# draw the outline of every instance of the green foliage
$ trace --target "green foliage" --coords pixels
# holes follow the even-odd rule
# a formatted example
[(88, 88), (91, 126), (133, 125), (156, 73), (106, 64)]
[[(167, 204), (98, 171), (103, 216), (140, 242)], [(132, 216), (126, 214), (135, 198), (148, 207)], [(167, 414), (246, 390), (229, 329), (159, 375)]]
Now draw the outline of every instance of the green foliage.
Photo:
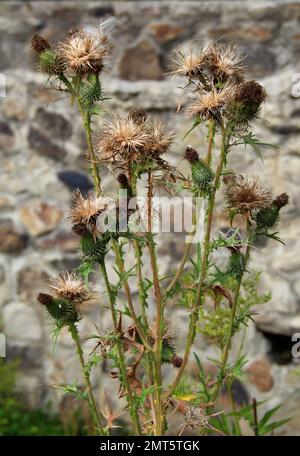
[(263, 161), (263, 158), (261, 152), (261, 148), (264, 147), (279, 149), (277, 148), (279, 147), (268, 143), (264, 143), (262, 142), (257, 138), (255, 136), (252, 132), (249, 132), (249, 133), (239, 136), (239, 138), (242, 144), (243, 142), (245, 146), (250, 145), (253, 149), (257, 156)]
[(63, 426), (59, 418), (55, 415), (51, 415), (44, 410), (28, 410), (15, 393), (15, 384), (17, 375), (18, 363), (15, 361), (11, 362), (7, 362), (0, 360), (0, 436), (17, 436), (24, 435), (28, 436), (47, 435), (66, 435), (66, 431)]
[(272, 408), (265, 413), (261, 418), (256, 421), (256, 417), (259, 408), (264, 402), (255, 402), (252, 404), (246, 405), (239, 410), (225, 413), (216, 417), (211, 420), (211, 424), (217, 429), (227, 435), (241, 435), (235, 421), (243, 419), (247, 421), (256, 436), (272, 435), (274, 431), (290, 420), (290, 418), (276, 421), (270, 421), (276, 412), (280, 409), (281, 405)]

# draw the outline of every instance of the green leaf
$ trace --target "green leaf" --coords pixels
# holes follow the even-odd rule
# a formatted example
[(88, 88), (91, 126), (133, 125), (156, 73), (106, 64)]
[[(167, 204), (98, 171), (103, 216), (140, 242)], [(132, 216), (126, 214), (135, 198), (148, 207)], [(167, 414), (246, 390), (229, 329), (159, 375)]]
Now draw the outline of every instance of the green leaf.
[(252, 132), (251, 132), (246, 135), (240, 136), (240, 140), (241, 139), (245, 145), (245, 146), (250, 145), (261, 160), (263, 163), (263, 159), (260, 148), (263, 147), (270, 147), (275, 149), (279, 149), (279, 147), (272, 144), (260, 142), (254, 135)]

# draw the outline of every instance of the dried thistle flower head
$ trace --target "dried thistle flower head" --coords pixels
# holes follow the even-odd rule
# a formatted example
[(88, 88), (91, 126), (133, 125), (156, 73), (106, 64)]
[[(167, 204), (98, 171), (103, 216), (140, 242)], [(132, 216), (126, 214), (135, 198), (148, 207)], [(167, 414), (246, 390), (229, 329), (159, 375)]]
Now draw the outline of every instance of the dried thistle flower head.
[(79, 190), (77, 190), (74, 197), (71, 207), (69, 216), (75, 233), (81, 236), (83, 236), (89, 233), (93, 234), (94, 236), (98, 233), (96, 224), (98, 216), (102, 213), (107, 210), (111, 202), (110, 198), (102, 197), (97, 197), (94, 193), (89, 193), (85, 199)]
[(128, 116), (128, 119), (130, 119), (135, 123), (139, 125), (143, 124), (146, 122), (147, 118), (147, 113), (145, 110), (141, 109), (133, 109), (129, 112)]
[(258, 112), (262, 103), (266, 99), (266, 94), (265, 90), (257, 81), (251, 80), (252, 81), (247, 81), (240, 84), (235, 87), (234, 93), (232, 98), (228, 104), (227, 117), (232, 120), (237, 124), (246, 124), (253, 119)]
[(86, 288), (84, 282), (74, 273), (65, 272), (60, 274), (58, 278), (52, 280), (50, 287), (51, 292), (53, 293), (54, 297), (59, 298), (65, 299), (71, 302), (79, 304), (91, 299), (91, 294)]
[(50, 49), (51, 47), (48, 41), (38, 34), (36, 34), (32, 36), (31, 42), (31, 46), (34, 51), (38, 53), (45, 51), (46, 49)]
[(84, 30), (80, 30), (68, 36), (67, 40), (59, 44), (58, 48), (61, 58), (69, 71), (82, 74), (96, 73), (97, 74), (103, 69), (105, 61), (112, 49), (107, 36), (98, 31), (97, 33), (89, 33)]
[(145, 149), (149, 142), (149, 135), (143, 124), (136, 123), (132, 118), (122, 119), (116, 115), (114, 122), (108, 122), (105, 124), (98, 142), (98, 153), (100, 161), (116, 162), (120, 161), (123, 162), (129, 159), (133, 160), (139, 152)]
[(227, 47), (221, 46), (211, 45), (208, 50), (209, 60), (209, 66), (210, 72), (214, 80), (224, 83), (227, 82), (233, 83), (237, 83), (243, 81), (244, 77), (244, 67), (242, 63), (244, 59), (239, 55), (234, 47)]
[(207, 69), (210, 56), (209, 48), (205, 48), (199, 52), (195, 47), (190, 49), (186, 51), (180, 46), (172, 52), (171, 70), (170, 74), (175, 76), (186, 77), (190, 79), (201, 77), (203, 72)]
[(41, 304), (47, 307), (47, 306), (51, 305), (53, 301), (53, 297), (49, 294), (43, 293), (39, 293), (37, 297), (37, 301)]
[(260, 183), (257, 178), (251, 178), (245, 179), (241, 176), (233, 180), (227, 184), (226, 188), (225, 195), (229, 209), (234, 209), (241, 213), (248, 214), (252, 212), (263, 208), (269, 205), (271, 201), (271, 196), (269, 191), (262, 187)]
[(207, 120), (212, 118), (218, 121), (220, 120), (225, 109), (226, 105), (228, 99), (231, 94), (232, 88), (231, 86), (225, 86), (220, 91), (214, 88), (210, 91), (197, 94), (195, 98), (191, 100), (187, 107), (186, 112), (189, 117), (193, 117), (197, 116), (204, 120)]
[(158, 121), (153, 123), (149, 126), (149, 140), (146, 146), (146, 152), (148, 157), (155, 158), (159, 158), (162, 154), (166, 153), (169, 149), (174, 140), (174, 133), (166, 133), (165, 128), (162, 122)]

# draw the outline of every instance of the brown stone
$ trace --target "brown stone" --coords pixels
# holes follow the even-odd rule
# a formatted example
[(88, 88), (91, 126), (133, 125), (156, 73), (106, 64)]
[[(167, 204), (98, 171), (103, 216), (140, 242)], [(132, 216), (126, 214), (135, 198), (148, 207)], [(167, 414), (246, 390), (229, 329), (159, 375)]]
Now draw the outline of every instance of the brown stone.
[(17, 230), (13, 225), (11, 221), (5, 221), (0, 224), (0, 251), (4, 253), (16, 253), (25, 248), (27, 244), (27, 239), (25, 235)]
[(46, 285), (49, 281), (49, 275), (44, 271), (37, 267), (28, 267), (20, 270), (17, 277), (18, 283), (17, 287), (18, 293), (22, 299), (26, 302), (35, 302), (38, 294), (41, 290), (45, 290)]
[(215, 39), (224, 36), (228, 40), (237, 40), (246, 41), (250, 40), (256, 42), (264, 42), (269, 40), (272, 38), (273, 34), (272, 30), (268, 28), (263, 27), (256, 25), (252, 26), (243, 28), (227, 28), (223, 27), (219, 28), (214, 28), (209, 31), (209, 36)]
[(3, 150), (8, 150), (12, 148), (14, 144), (14, 134), (9, 124), (3, 121), (0, 121), (0, 148)]
[(72, 135), (72, 127), (70, 123), (61, 115), (57, 113), (50, 112), (41, 107), (36, 110), (35, 116), (35, 120), (39, 126), (42, 130), (47, 132), (47, 134), (53, 136), (54, 138), (67, 139)]
[(63, 159), (66, 153), (63, 149), (49, 139), (46, 135), (35, 128), (31, 127), (28, 136), (28, 140), (30, 147), (40, 154), (40, 155), (48, 157), (58, 161)]
[(59, 232), (56, 236), (49, 238), (44, 238), (39, 240), (38, 246), (45, 249), (51, 249), (56, 248), (63, 251), (68, 252), (73, 252), (77, 250), (79, 246), (79, 237), (70, 231), (71, 232)]
[(258, 390), (262, 392), (266, 392), (272, 389), (273, 385), (273, 378), (271, 372), (271, 365), (269, 361), (265, 358), (261, 358), (249, 364), (251, 365), (246, 369), (248, 376), (249, 381), (256, 386)]
[(163, 70), (161, 66), (160, 56), (157, 50), (153, 44), (146, 40), (144, 40), (139, 42), (136, 46), (130, 47), (125, 50), (123, 55), (119, 64), (119, 69), (120, 77), (124, 79), (133, 81), (140, 80), (160, 80), (163, 76)]
[(167, 23), (154, 23), (149, 26), (149, 27), (156, 39), (162, 43), (165, 43), (173, 40), (179, 37), (182, 33), (184, 29), (181, 27), (177, 26)]
[(32, 236), (37, 236), (48, 233), (54, 229), (58, 224), (62, 218), (63, 214), (62, 210), (54, 206), (42, 201), (34, 201), (29, 204), (25, 206), (20, 209), (20, 217), (22, 221)]

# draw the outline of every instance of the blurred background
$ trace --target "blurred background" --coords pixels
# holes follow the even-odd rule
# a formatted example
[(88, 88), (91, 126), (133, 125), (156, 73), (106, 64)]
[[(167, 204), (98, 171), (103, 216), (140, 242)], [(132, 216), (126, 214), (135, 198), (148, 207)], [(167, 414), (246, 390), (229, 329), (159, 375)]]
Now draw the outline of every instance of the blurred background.
[[(38, 32), (53, 43), (64, 39), (69, 30), (85, 25), (96, 27), (107, 17), (113, 18), (112, 40), (115, 45), (115, 51), (103, 79), (106, 97), (104, 117), (111, 113), (122, 113), (134, 108), (142, 108), (165, 121), (178, 135), (169, 160), (185, 169), (182, 154), (186, 145), (191, 144), (202, 152), (207, 131), (201, 129), (182, 140), (191, 125), (181, 113), (175, 114), (180, 93), (177, 82), (166, 77), (171, 50), (179, 44), (187, 45), (191, 39), (204, 44), (213, 40), (237, 45), (245, 55), (250, 77), (257, 79), (265, 86), (268, 95), (261, 117), (254, 127), (255, 134), (264, 142), (278, 145), (279, 149), (265, 148), (263, 164), (251, 150), (242, 147), (231, 154), (231, 166), (243, 173), (259, 174), (275, 194), (288, 191), (291, 200), (281, 223), (281, 236), (286, 246), (271, 241), (256, 248), (252, 267), (263, 272), (261, 286), (264, 292), (272, 291), (272, 299), (259, 310), (255, 325), (245, 334), (244, 347), (249, 359), (243, 384), (236, 384), (235, 398), (238, 404), (251, 401), (252, 397), (268, 401), (262, 406), (266, 409), (283, 403), (277, 417), (291, 417), (290, 422), (277, 432), (300, 436), (300, 368), (291, 353), (293, 333), (300, 333), (300, 195), (299, 191), (300, 169), (300, 1), (253, 1), (120, 1), (0, 2), (0, 72), (1, 76), (0, 121), (0, 332), (6, 336), (6, 358), (0, 358), (0, 434), (49, 434), (86, 432), (87, 420), (84, 411), (78, 415), (74, 399), (60, 394), (57, 387), (78, 378), (78, 366), (72, 343), (67, 333), (61, 335), (53, 352), (50, 325), (36, 301), (37, 293), (45, 288), (46, 280), (61, 270), (69, 270), (78, 265), (78, 239), (71, 233), (66, 218), (73, 191), (79, 187), (84, 194), (92, 187), (83, 156), (86, 149), (85, 139), (79, 116), (64, 95), (46, 87), (46, 77), (36, 73), (30, 47), (31, 36)], [(164, 236), (159, 249), (161, 274), (173, 269), (183, 250), (182, 235), (175, 233)], [(94, 379), (95, 388), (103, 383), (107, 391), (115, 395), (119, 385), (97, 370)], [(204, 356), (213, 354), (206, 340), (201, 340), (198, 348), (208, 372), (212, 368)], [(109, 316), (104, 312), (94, 320), (102, 330), (110, 326)], [(179, 312), (177, 318), (178, 335), (185, 335), (186, 317)], [(104, 186), (109, 191), (113, 184), (112, 176), (104, 172)], [(225, 225), (224, 215), (219, 210), (218, 227)], [(90, 331), (89, 322), (81, 322), (83, 333)], [(86, 341), (85, 349), (90, 352), (93, 346)]]

